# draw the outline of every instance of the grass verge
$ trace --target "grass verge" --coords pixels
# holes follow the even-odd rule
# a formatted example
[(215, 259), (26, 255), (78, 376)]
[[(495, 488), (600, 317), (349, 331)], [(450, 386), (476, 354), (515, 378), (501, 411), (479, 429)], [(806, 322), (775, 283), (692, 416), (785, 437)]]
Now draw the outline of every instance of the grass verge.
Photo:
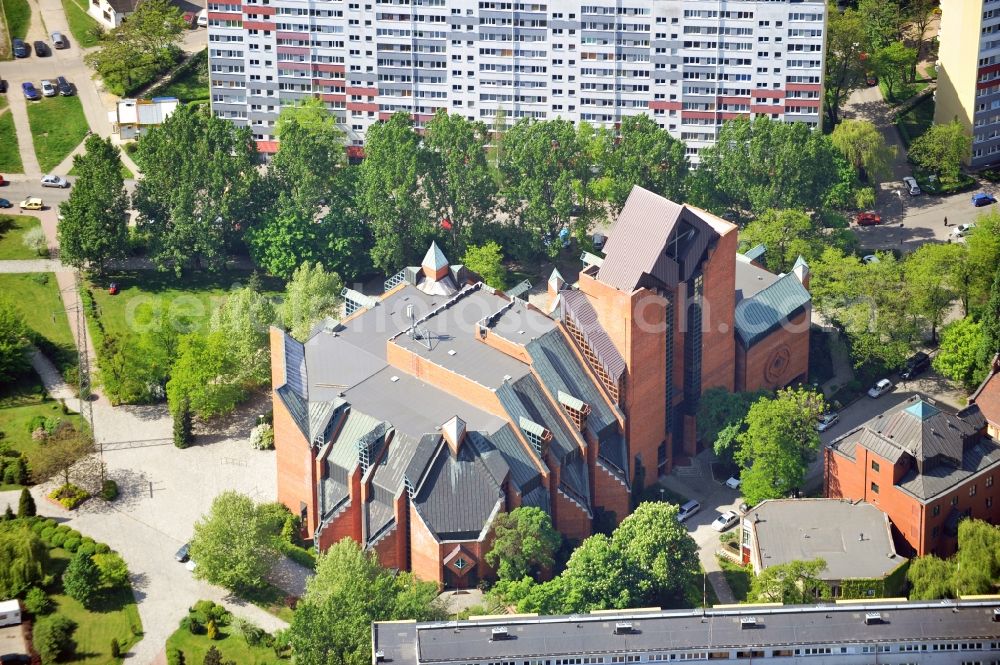
[(896, 123), (905, 146), (908, 148), (913, 141), (929, 129), (933, 123), (935, 108), (934, 96), (929, 96), (911, 108), (906, 112), (897, 117)]
[(179, 628), (168, 639), (166, 643), (168, 653), (175, 648), (183, 653), (185, 663), (202, 663), (209, 648), (213, 646), (221, 652), (223, 662), (231, 661), (244, 665), (275, 665), (284, 662), (276, 656), (273, 649), (263, 646), (249, 646), (243, 637), (237, 634), (232, 626), (219, 627), (219, 637), (212, 641), (204, 634), (194, 635), (184, 628)]
[(31, 22), (31, 9), (28, 0), (0, 0), (2, 4), (6, 20), (10, 38), (25, 39)]
[(746, 602), (749, 594), (750, 586), (752, 577), (752, 573), (749, 566), (741, 566), (723, 557), (717, 557), (724, 576), (737, 602)]
[(25, 274), (0, 274), (0, 293), (7, 297), (24, 315), (27, 325), (35, 334), (35, 342), (43, 352), (62, 370), (76, 365), (76, 349), (55, 276), (48, 273), (27, 273)]
[(38, 219), (30, 216), (0, 214), (0, 260), (25, 259), (39, 259), (38, 254), (23, 244), (23, 237), (28, 231), (36, 228), (40, 229), (41, 225)]
[(70, 31), (77, 45), (82, 48), (95, 47), (99, 42), (96, 31), (101, 27), (87, 12), (87, 8), (74, 0), (62, 0), (62, 5), (66, 16)]
[(169, 80), (149, 91), (149, 97), (175, 97), (182, 103), (209, 99), (208, 53), (206, 49), (196, 54), (178, 68), (173, 77)]
[(23, 173), (24, 170), (17, 141), (17, 137), (12, 113), (5, 111), (0, 113), (0, 173)]
[(63, 161), (84, 139), (89, 129), (79, 97), (75, 95), (67, 97), (57, 96), (28, 105), (28, 116), (37, 158), (42, 172), (48, 172)]
[(288, 594), (273, 585), (269, 584), (262, 589), (256, 591), (240, 594), (244, 599), (254, 604), (287, 623), (291, 622), (293, 615), (293, 610), (286, 605), (285, 600)]
[(57, 418), (72, 424), (75, 429), (82, 431), (85, 427), (83, 418), (77, 414), (69, 415), (63, 414), (59, 403), (51, 400), (44, 401), (37, 395), (23, 395), (19, 402), (12, 402), (17, 405), (0, 407), (0, 432), (4, 433), (4, 441), (14, 450), (30, 455), (40, 444), (31, 438), (31, 434), (28, 430), (29, 423), (37, 416), (48, 418)]

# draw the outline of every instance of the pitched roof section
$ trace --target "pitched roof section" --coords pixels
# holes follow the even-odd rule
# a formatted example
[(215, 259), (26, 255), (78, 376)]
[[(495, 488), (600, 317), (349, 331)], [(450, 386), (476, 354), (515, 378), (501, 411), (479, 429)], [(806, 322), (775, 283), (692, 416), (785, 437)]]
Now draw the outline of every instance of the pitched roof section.
[(991, 365), (991, 372), (970, 397), (969, 402), (977, 404), (986, 420), (994, 425), (994, 427), (1000, 428), (1000, 353), (993, 358)]
[(961, 466), (957, 468), (950, 465), (942, 464), (937, 465), (920, 473), (915, 469), (911, 469), (901, 480), (897, 486), (919, 499), (926, 501), (950, 491), (957, 485), (964, 482), (971, 476), (991, 468), (1000, 467), (1000, 444), (988, 438), (983, 438), (977, 443), (966, 448), (963, 453)]
[(765, 256), (766, 250), (766, 246), (763, 244), (759, 244), (742, 253), (744, 256), (752, 261), (758, 261)]
[(585, 295), (577, 290), (569, 290), (561, 292), (560, 297), (562, 316), (569, 318), (574, 325), (579, 329), (591, 351), (598, 359), (604, 369), (612, 379), (617, 382), (626, 371), (626, 364), (617, 348), (601, 325), (595, 311)]
[(425, 256), (421, 264), (421, 267), (430, 268), (435, 271), (448, 266), (448, 261), (444, 254), (433, 240), (432, 243)]
[(752, 296), (741, 301), (735, 308), (735, 324), (738, 336), (745, 349), (749, 348), (766, 337), (770, 332), (777, 328), (796, 314), (811, 301), (811, 296), (796, 276), (792, 272), (778, 278), (774, 283)]
[(706, 219), (712, 215), (704, 211), (675, 203), (640, 187), (635, 186), (616, 222), (604, 248), (605, 258), (597, 273), (598, 280), (628, 294), (642, 286), (647, 286), (650, 278), (669, 287), (689, 279), (703, 257), (706, 250), (721, 234), (736, 227), (721, 219)]

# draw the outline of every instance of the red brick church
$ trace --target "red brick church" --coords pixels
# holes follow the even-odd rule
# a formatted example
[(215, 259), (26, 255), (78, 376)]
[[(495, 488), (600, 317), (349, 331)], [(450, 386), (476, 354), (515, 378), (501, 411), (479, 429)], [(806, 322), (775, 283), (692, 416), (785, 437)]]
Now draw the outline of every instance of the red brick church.
[(632, 489), (640, 482), (669, 472), (676, 457), (696, 452), (695, 415), (702, 391), (716, 386), (739, 391), (781, 387), (807, 378), (810, 307), (807, 264), (799, 260), (791, 273), (776, 276), (760, 265), (761, 248), (739, 255), (736, 226), (709, 213), (635, 188), (606, 243), (604, 258), (584, 253), (584, 267), (575, 286), (553, 271), (544, 308), (481, 283), (461, 265), (452, 265), (433, 243), (420, 266), (407, 268), (386, 282), (386, 292), (376, 299), (347, 291), (345, 318), (321, 322), (303, 344), (277, 329), (271, 331), (273, 399), (279, 499), (303, 518), (304, 531), (321, 549), (346, 536), (377, 552), (383, 565), (410, 570), (445, 587), (467, 587), (491, 573), (484, 560), (495, 514), (527, 504), (549, 512), (557, 529), (570, 539), (590, 536), (595, 516), (603, 513), (618, 522), (630, 511)]

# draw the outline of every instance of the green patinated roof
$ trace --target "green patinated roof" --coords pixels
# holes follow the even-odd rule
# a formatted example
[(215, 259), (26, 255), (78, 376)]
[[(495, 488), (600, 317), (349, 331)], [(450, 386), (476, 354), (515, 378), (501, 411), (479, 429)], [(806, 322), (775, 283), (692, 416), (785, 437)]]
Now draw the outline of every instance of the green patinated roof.
[(735, 323), (738, 335), (744, 347), (748, 348), (763, 339), (771, 332), (811, 301), (811, 295), (793, 273), (788, 273), (766, 288), (752, 296), (741, 301), (737, 306), (735, 312)]

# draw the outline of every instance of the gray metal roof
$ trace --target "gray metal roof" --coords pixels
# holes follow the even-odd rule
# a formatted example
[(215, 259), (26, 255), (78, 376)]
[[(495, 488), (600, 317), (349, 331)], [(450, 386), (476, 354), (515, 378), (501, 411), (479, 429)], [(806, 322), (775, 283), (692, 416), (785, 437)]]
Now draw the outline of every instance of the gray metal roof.
[[(757, 650), (819, 645), (853, 646), (879, 644), (903, 644), (919, 641), (986, 640), (985, 648), (998, 634), (993, 612), (1000, 604), (995, 600), (888, 603), (884, 602), (773, 607), (717, 608), (660, 612), (620, 612), (564, 617), (505, 617), (453, 622), (419, 623), (374, 623), (373, 645), (387, 661), (399, 665), (488, 662), (521, 659), (544, 659), (598, 655), (605, 657), (636, 655), (648, 656), (669, 651), (700, 652), (731, 648)], [(511, 639), (491, 641), (491, 628), (506, 627)], [(740, 618), (753, 615), (758, 621), (753, 629), (742, 628)], [(624, 621), (631, 623), (632, 631), (615, 635), (615, 624)], [(881, 621), (869, 624), (864, 621), (866, 612), (879, 612)], [(827, 656), (827, 662), (834, 662), (837, 656)]]
[(598, 454), (600, 459), (607, 466), (610, 462), (611, 470), (616, 472), (623, 480), (627, 480), (628, 469), (627, 454), (624, 438), (621, 434), (615, 431), (613, 436), (607, 437), (601, 440)]
[(759, 244), (745, 251), (742, 255), (752, 261), (757, 261), (766, 255), (766, 246), (763, 244)]
[(359, 460), (358, 441), (381, 426), (383, 421), (363, 413), (354, 407), (347, 414), (346, 418), (330, 448), (327, 458), (328, 462), (348, 471), (354, 468)]
[(598, 280), (628, 294), (642, 286), (648, 286), (649, 277), (667, 286), (674, 286), (680, 281), (687, 281), (697, 268), (707, 249), (720, 235), (702, 216), (708, 213), (673, 202), (636, 185), (627, 200), (603, 249), (605, 258), (597, 274)]
[(748, 348), (765, 338), (768, 334), (798, 313), (811, 301), (811, 296), (794, 273), (788, 273), (754, 295), (741, 301), (735, 308), (735, 324), (738, 336), (744, 347)]
[(393, 496), (400, 491), (403, 486), (406, 470), (415, 453), (420, 440), (399, 432), (395, 432), (381, 459), (375, 467), (372, 477), (372, 484), (391, 492)]
[(588, 425), (592, 431), (599, 435), (612, 426), (617, 431), (617, 420), (611, 407), (598, 386), (582, 366), (581, 361), (570, 347), (570, 343), (559, 329), (555, 329), (529, 343), (526, 349), (532, 360), (532, 366), (551, 395), (556, 396), (560, 390), (581, 400), (592, 408), (588, 420)]
[(989, 469), (1000, 468), (1000, 443), (984, 437), (976, 444), (966, 448), (963, 454), (961, 467), (957, 468), (946, 464), (939, 464), (918, 474), (916, 469), (911, 469), (898, 483), (899, 487), (917, 498), (926, 501), (950, 491), (957, 485), (963, 483), (971, 477)]
[(436, 312), (427, 316), (420, 325), (430, 336), (430, 349), (420, 340), (415, 340), (404, 334), (397, 336), (392, 342), (438, 365), (489, 388), (495, 388), (503, 382), (506, 375), (516, 379), (530, 371), (526, 364), (480, 341), (474, 332), (476, 323), (507, 305), (510, 301), (485, 289), (465, 289), (448, 308), (441, 307), (450, 300), (442, 297), (435, 304)]
[(619, 351), (601, 325), (595, 311), (586, 296), (578, 290), (568, 290), (560, 292), (560, 304), (562, 316), (570, 318), (576, 327), (580, 330), (594, 355), (598, 358), (604, 369), (614, 381), (618, 381), (626, 370), (626, 365)]
[(548, 333), (556, 327), (556, 322), (551, 318), (520, 301), (515, 301), (514, 306), (506, 309), (497, 317), (493, 321), (490, 327), (491, 333), (517, 344), (524, 345), (535, 339)]
[(896, 555), (891, 535), (888, 517), (875, 506), (863, 502), (855, 504), (845, 500), (833, 499), (783, 499), (764, 501), (753, 508), (746, 518), (755, 530), (762, 568), (766, 568), (790, 562), (822, 558), (828, 566), (820, 575), (821, 579), (835, 581), (853, 578), (882, 578), (906, 560)]
[(546, 512), (551, 514), (550, 499), (549, 489), (543, 485), (540, 485), (522, 495), (521, 505), (540, 508)]
[(412, 492), (420, 492), (428, 467), (436, 452), (441, 442), (441, 433), (430, 433), (421, 436), (406, 466), (404, 476), (405, 480)]
[(743, 300), (753, 296), (776, 282), (779, 276), (751, 263), (746, 257), (737, 254), (735, 266), (735, 280), (736, 296), (735, 300), (737, 305)]
[(287, 384), (277, 387), (275, 392), (288, 411), (293, 421), (306, 439), (310, 442), (310, 428), (308, 408), (308, 404), (305, 398), (300, 395)]
[(285, 366), (285, 384), (300, 396), (308, 399), (307, 377), (305, 353), (303, 344), (286, 333), (283, 333), (284, 358)]
[(526, 448), (517, 437), (509, 424), (505, 425), (487, 436), (494, 447), (502, 453), (511, 473), (512, 480), (521, 492), (529, 491), (540, 484), (541, 478), (540, 468), (547, 470), (545, 464)]
[(443, 253), (433, 240), (432, 243), (420, 265), (425, 266), (435, 270), (448, 266), (448, 261)]
[(413, 501), (413, 505), (440, 541), (451, 540), (476, 540), (502, 506), (505, 499), (500, 485), (484, 459), (485, 456), (494, 456), (502, 462), (499, 452), (492, 450), (484, 456), (466, 441), (460, 448), (457, 456), (453, 456), (449, 448), (441, 439), (430, 468), (419, 492)]

